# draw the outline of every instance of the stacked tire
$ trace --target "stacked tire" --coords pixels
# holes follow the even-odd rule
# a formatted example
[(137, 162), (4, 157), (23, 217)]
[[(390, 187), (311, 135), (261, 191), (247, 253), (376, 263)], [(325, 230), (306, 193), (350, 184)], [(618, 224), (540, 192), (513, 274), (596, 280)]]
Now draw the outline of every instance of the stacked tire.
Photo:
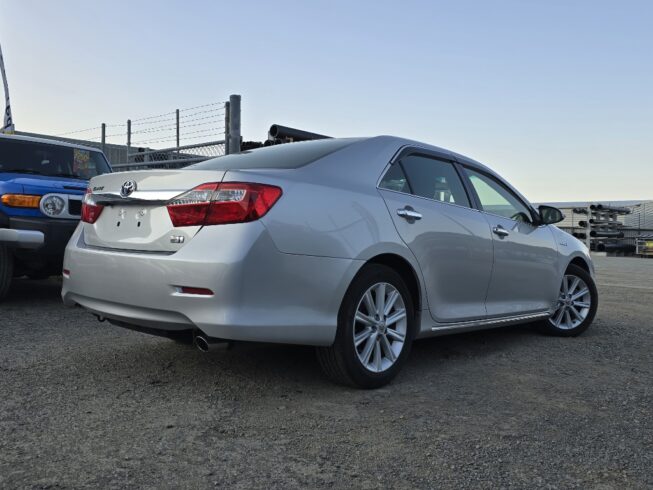
[(4, 298), (8, 292), (13, 275), (13, 260), (11, 252), (6, 246), (0, 244), (0, 301)]

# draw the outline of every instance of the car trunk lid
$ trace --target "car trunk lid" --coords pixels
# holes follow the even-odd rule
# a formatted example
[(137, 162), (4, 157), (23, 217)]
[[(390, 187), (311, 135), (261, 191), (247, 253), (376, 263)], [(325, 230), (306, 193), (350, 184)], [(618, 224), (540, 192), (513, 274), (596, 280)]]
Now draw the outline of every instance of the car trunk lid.
[(172, 199), (202, 184), (222, 181), (225, 172), (213, 170), (148, 170), (107, 174), (93, 178), (88, 187), (94, 201), (103, 208), (95, 223), (84, 223), (84, 241), (89, 246), (132, 251), (174, 253), (190, 241), (202, 226), (189, 226), (175, 227), (170, 218), (166, 205)]

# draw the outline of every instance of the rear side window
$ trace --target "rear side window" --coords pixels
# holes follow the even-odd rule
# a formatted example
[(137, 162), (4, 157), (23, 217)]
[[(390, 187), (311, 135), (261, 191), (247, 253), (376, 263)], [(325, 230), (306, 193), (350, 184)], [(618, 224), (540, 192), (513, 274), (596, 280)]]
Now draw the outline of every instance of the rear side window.
[(87, 180), (98, 175), (110, 172), (110, 168), (102, 153), (85, 149), (44, 143), (1, 138), (0, 143), (0, 172), (11, 172), (77, 178)]
[(215, 170), (271, 168), (278, 169), (291, 169), (301, 167), (361, 140), (356, 138), (348, 138), (346, 139), (326, 139), (292, 143), (271, 146), (252, 150), (217, 158), (186, 167), (191, 170)]
[(407, 179), (400, 164), (395, 162), (388, 170), (381, 181), (379, 185), (380, 188), (406, 193), (410, 193), (410, 189), (407, 182)]
[[(388, 189), (411, 193), (418, 196), (438, 201), (470, 207), (470, 203), (461, 180), (452, 163), (437, 159), (415, 154), (403, 157), (400, 162), (393, 165), (386, 174), (381, 182), (381, 186)], [(402, 187), (398, 188), (401, 183)]]

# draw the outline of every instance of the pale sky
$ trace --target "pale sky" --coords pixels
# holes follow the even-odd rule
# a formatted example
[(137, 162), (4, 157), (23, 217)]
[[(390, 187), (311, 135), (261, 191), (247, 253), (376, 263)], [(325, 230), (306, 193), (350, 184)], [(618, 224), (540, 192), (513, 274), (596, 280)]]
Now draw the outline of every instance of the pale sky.
[(224, 100), (232, 93), (241, 94), (243, 135), (247, 140), (263, 140), (271, 123), (280, 123), (334, 136), (364, 136), (390, 134), (419, 140), (463, 153), (494, 168), (533, 201), (653, 199), (653, 1), (514, 0), (408, 1), (148, 1), (0, 0), (0, 36), (7, 72), (16, 130), (52, 134), (92, 127)]

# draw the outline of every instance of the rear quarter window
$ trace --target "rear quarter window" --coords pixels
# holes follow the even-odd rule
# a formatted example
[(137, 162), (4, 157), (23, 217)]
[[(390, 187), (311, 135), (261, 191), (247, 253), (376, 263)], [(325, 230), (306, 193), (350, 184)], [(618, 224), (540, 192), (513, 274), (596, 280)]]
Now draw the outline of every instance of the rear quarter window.
[(345, 139), (327, 139), (283, 144), (245, 151), (240, 153), (217, 158), (186, 167), (190, 170), (218, 170), (241, 169), (262, 169), (266, 168), (283, 169), (292, 169), (304, 166), (361, 140), (357, 138), (347, 138)]

